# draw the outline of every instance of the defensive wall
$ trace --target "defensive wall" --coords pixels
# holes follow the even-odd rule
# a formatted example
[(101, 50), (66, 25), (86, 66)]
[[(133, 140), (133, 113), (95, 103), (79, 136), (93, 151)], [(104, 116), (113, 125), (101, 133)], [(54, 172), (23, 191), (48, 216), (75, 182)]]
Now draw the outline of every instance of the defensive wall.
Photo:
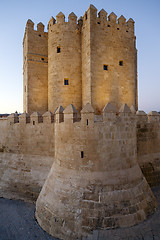
[(12, 114), (6, 119), (0, 119), (0, 130), (1, 134), (0, 143), (0, 195), (1, 197), (22, 199), (28, 201), (35, 201), (37, 198), (52, 165), (54, 157), (54, 133), (53, 114), (47, 112), (43, 117), (43, 124), (42, 121), (42, 117), (39, 113), (34, 113), (30, 116), (24, 113), (19, 118), (17, 114)]
[[(0, 133), (1, 131), (0, 145), (1, 183), (0, 181), (1, 189), (1, 195), (11, 197), (15, 195), (19, 198), (21, 197), (25, 199), (36, 199), (51, 167), (55, 156), (55, 133), (58, 140), (58, 137), (55, 130), (56, 115), (49, 112), (46, 112), (43, 116), (38, 113), (34, 113), (30, 115), (24, 113), (18, 117), (16, 114), (11, 114), (8, 118), (0, 119)], [(138, 111), (135, 115), (136, 120), (135, 131), (137, 131), (134, 146), (137, 156), (137, 160), (145, 177), (151, 186), (159, 185), (160, 173), (160, 155), (159, 151), (160, 139), (160, 115), (154, 111), (149, 113), (148, 115), (142, 111)], [(101, 124), (96, 122), (96, 118), (102, 121), (102, 115), (95, 115), (91, 118), (92, 123), (94, 118), (95, 124)], [(63, 121), (64, 115), (62, 106), (59, 110), (61, 113), (61, 121)], [(85, 159), (85, 152), (79, 145), (79, 156), (83, 150)], [(113, 153), (107, 151), (106, 155), (110, 154), (110, 155), (114, 154), (114, 148), (112, 148)], [(73, 147), (69, 145), (68, 150), (64, 148), (67, 156), (67, 151)], [(108, 167), (111, 169), (111, 161), (105, 164), (110, 164)], [(101, 141), (97, 139), (96, 142)], [(79, 114), (79, 120), (81, 117)], [(101, 126), (102, 130), (103, 126)], [(80, 127), (79, 131), (81, 131)], [(111, 135), (111, 133), (107, 133)]]
[(97, 14), (97, 9), (91, 4), (83, 17), (78, 18), (73, 12), (69, 15), (67, 23), (64, 15), (61, 11), (55, 18), (50, 19), (48, 26), (48, 32), (44, 32), (44, 24), (38, 23), (36, 31), (31, 20), (27, 21), (23, 43), (23, 93), (24, 113), (20, 115), (12, 114), (5, 118), (0, 119), (0, 197), (23, 199), (27, 201), (36, 201), (36, 217), (41, 227), (53, 236), (63, 239), (81, 239), (91, 233), (95, 229), (102, 229), (131, 226), (145, 220), (147, 216), (154, 212), (156, 207), (156, 200), (150, 188), (160, 184), (160, 116), (157, 112), (153, 111), (148, 114), (142, 111), (138, 111), (137, 88), (137, 53), (133, 19), (126, 20), (123, 15), (118, 18), (113, 12), (107, 17), (107, 12), (103, 9)]
[(137, 117), (137, 159), (143, 173), (150, 186), (155, 186), (160, 184), (160, 114), (159, 114), (155, 111), (151, 111), (148, 115), (143, 111), (138, 111), (136, 115)]
[[(95, 229), (102, 229), (132, 226), (142, 221), (155, 210), (156, 204), (155, 199), (147, 182), (141, 171), (137, 159), (137, 135), (136, 128), (137, 120), (135, 115), (125, 103), (118, 112), (109, 102), (103, 110), (103, 115), (95, 116), (94, 110), (89, 103), (81, 110), (81, 117), (80, 119), (78, 113), (73, 105), (69, 105), (63, 112), (65, 120), (55, 123), (55, 159), (49, 174), (36, 203), (36, 217), (41, 227), (52, 235), (61, 239), (81, 239), (91, 233)], [(59, 116), (58, 111), (55, 115)]]

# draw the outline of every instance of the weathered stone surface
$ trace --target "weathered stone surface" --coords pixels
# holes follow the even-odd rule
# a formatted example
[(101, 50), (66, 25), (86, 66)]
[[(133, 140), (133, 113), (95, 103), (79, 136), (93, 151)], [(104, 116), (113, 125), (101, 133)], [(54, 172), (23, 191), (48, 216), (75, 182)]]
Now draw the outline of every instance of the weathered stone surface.
[(40, 112), (42, 114), (48, 110), (48, 33), (44, 31), (44, 26), (41, 22), (37, 26), (37, 30), (34, 30), (34, 23), (30, 20), (28, 20), (26, 26), (23, 42), (23, 111), (30, 114), (36, 111)]
[[(14, 201), (0, 198), (0, 210), (1, 214), (0, 223), (0, 235), (2, 239), (12, 239), (14, 235), (14, 239), (27, 240), (29, 239), (34, 240), (40, 239), (41, 240), (59, 240), (49, 235), (40, 228), (35, 220), (34, 214), (35, 212), (35, 208), (34, 204), (30, 204), (20, 201), (14, 200)], [(90, 234), (82, 239), (83, 240), (132, 240), (154, 240), (152, 239), (159, 240), (160, 238), (160, 187), (156, 187), (152, 189), (158, 201), (158, 207), (157, 211), (153, 214), (145, 221), (135, 226), (127, 228), (109, 229), (103, 230), (101, 229), (93, 231), (93, 234)]]
[[(55, 125), (55, 160), (49, 174), (36, 203), (36, 217), (41, 227), (52, 235), (61, 239), (72, 239), (81, 238), (86, 236), (96, 229), (101, 229), (132, 226), (142, 221), (156, 209), (156, 201), (137, 163), (136, 136), (136, 118), (132, 116), (130, 109), (130, 117), (124, 114), (115, 116), (116, 118), (114, 124), (105, 124), (105, 121), (98, 121), (87, 124), (83, 119), (79, 122), (62, 122)], [(123, 107), (124, 110), (128, 112), (128, 107)], [(91, 111), (88, 115), (94, 115)]]
[[(121, 15), (117, 22), (117, 16), (112, 12), (107, 19), (107, 12), (102, 8), (97, 18), (97, 9), (91, 4), (84, 16), (83, 20), (81, 19), (77, 22), (77, 16), (72, 12), (68, 18), (68, 22), (65, 22), (65, 16), (61, 11), (56, 17), (57, 21), (52, 17), (48, 25), (48, 33), (44, 32), (44, 26), (41, 22), (37, 26), (37, 32), (32, 28), (26, 28), (24, 39), (24, 111), (31, 113), (38, 110), (41, 114), (47, 111), (54, 112), (57, 106), (61, 105), (65, 108), (72, 103), (79, 112), (89, 101), (95, 110), (96, 114), (101, 113), (107, 101), (115, 104), (118, 109), (125, 103), (130, 107), (133, 105), (137, 111), (138, 106), (137, 97), (137, 68), (136, 64), (137, 60), (135, 44), (134, 25), (131, 19), (125, 25), (126, 19)], [(26, 24), (33, 25), (30, 21)]]
[(24, 110), (27, 114), (12, 114), (6, 119), (0, 119), (0, 197), (13, 197), (27, 200), (35, 200), (50, 169), (49, 174), (37, 201), (36, 210), (36, 216), (43, 229), (55, 236), (66, 240), (86, 238), (99, 229), (103, 229), (132, 226), (142, 221), (155, 210), (156, 202), (152, 192), (148, 184), (153, 185), (159, 184), (160, 162), (159, 163), (160, 134), (159, 114), (153, 111), (147, 115), (142, 110), (133, 115), (134, 109), (137, 110), (137, 51), (135, 47), (134, 22), (131, 18), (127, 22), (122, 15), (117, 21), (117, 16), (112, 12), (107, 19), (107, 13), (102, 9), (97, 17), (97, 8), (90, 4), (87, 11), (77, 24), (77, 18), (74, 13), (69, 14), (68, 22), (65, 22), (65, 15), (60, 12), (56, 17), (57, 21), (52, 17), (48, 25), (48, 33), (44, 33), (44, 25), (39, 23), (34, 31), (34, 24), (31, 20), (27, 21), (23, 45), (24, 53)]

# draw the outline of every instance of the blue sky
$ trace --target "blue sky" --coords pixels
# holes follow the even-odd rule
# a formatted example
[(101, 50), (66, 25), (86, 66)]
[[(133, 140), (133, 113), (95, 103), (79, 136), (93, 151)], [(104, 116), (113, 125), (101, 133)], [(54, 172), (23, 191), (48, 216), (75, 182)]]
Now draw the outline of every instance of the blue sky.
[(31, 19), (36, 25), (41, 22), (46, 26), (44, 30), (47, 30), (47, 25), (51, 16), (56, 17), (59, 11), (62, 11), (65, 15), (67, 20), (69, 14), (73, 11), (78, 17), (84, 14), (84, 13), (88, 8), (89, 4), (93, 4), (99, 11), (103, 8), (107, 11), (108, 15), (113, 11), (118, 17), (123, 14), (127, 21), (130, 17), (134, 19), (135, 23), (135, 29), (137, 41), (138, 57), (138, 85), (139, 109), (143, 110), (147, 112), (154, 110), (160, 111), (160, 75), (159, 71), (160, 67), (160, 0), (114, 0), (110, 1), (104, 0), (96, 0), (92, 1), (88, 0), (83, 0), (79, 1), (75, 0), (61, 0), (57, 1), (53, 0), (13, 0), (6, 0), (0, 3), (0, 8), (1, 12), (0, 17), (0, 31), (1, 29), (0, 47), (0, 113), (9, 113), (17, 111), (22, 113), (23, 109), (23, 47), (22, 45), (24, 32), (27, 19)]

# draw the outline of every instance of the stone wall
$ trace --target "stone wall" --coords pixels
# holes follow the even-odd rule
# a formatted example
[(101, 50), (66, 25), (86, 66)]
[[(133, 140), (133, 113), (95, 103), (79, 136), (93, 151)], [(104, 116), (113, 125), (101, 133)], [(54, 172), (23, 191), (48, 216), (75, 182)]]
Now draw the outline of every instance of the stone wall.
[(137, 161), (136, 124), (136, 116), (130, 110), (127, 105), (123, 106), (118, 114), (111, 104), (107, 104), (103, 112), (103, 116), (95, 118), (94, 111), (89, 103), (81, 110), (81, 119), (80, 122), (76, 110), (73, 105), (68, 106), (64, 111), (64, 121), (56, 123), (55, 128), (55, 160), (49, 174), (36, 203), (36, 217), (41, 227), (55, 237), (62, 239), (80, 239), (90, 233), (95, 229), (101, 229), (132, 226), (144, 220), (150, 214), (154, 211), (156, 206), (155, 199), (141, 171)]
[(138, 111), (137, 114), (137, 142), (138, 162), (146, 179), (150, 185), (151, 186), (153, 186), (160, 185), (160, 116), (157, 112), (153, 111), (148, 114), (148, 117), (146, 113), (142, 111)]
[(52, 17), (49, 23), (48, 36), (48, 105), (49, 111), (54, 112), (57, 106), (61, 105), (66, 108), (70, 103), (74, 103), (77, 109), (80, 110), (82, 102), (82, 93), (81, 60), (81, 34), (80, 27), (77, 23), (77, 16), (73, 13), (70, 14), (68, 18), (68, 22), (65, 22), (65, 18), (64, 14), (60, 12), (56, 17), (57, 19), (56, 24), (54, 19)]
[(54, 128), (53, 117), (54, 117), (51, 113), (47, 113), (42, 116), (38, 113), (34, 113), (30, 116), (24, 113), (19, 117), (15, 114), (10, 115), (7, 119), (0, 120), (0, 131), (1, 135), (0, 142), (0, 197), (14, 198), (21, 199), (29, 201), (35, 201), (37, 198), (47, 176), (52, 165), (54, 158), (54, 146), (55, 142), (54, 135)]
[(30, 114), (36, 111), (40, 112), (42, 114), (48, 110), (48, 33), (44, 31), (44, 26), (41, 22), (37, 26), (37, 30), (34, 30), (34, 23), (30, 20), (28, 20), (26, 26), (24, 38), (23, 43), (23, 96), (23, 111)]

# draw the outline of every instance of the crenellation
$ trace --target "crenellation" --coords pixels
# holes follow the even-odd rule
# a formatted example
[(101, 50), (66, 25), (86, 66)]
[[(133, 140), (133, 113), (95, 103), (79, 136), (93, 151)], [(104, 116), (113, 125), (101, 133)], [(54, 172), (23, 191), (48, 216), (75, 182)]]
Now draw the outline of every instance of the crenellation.
[(81, 111), (81, 123), (87, 126), (94, 123), (95, 115), (94, 109), (93, 108), (90, 103), (87, 103), (83, 108)]
[(43, 23), (41, 22), (37, 24), (37, 31), (40, 32), (44, 32), (44, 27), (45, 27)]
[(78, 112), (74, 106), (72, 105), (74, 104), (71, 104), (65, 108), (63, 112), (64, 116), (64, 122), (70, 124), (68, 123), (73, 123), (77, 121), (78, 119), (77, 115), (78, 113)]
[(37, 125), (38, 123), (42, 123), (43, 121), (42, 115), (38, 112), (33, 112), (30, 116), (30, 123), (33, 125)]
[(34, 30), (34, 22), (30, 19), (29, 18), (26, 24), (26, 29), (29, 30)]
[(101, 24), (103, 24), (101, 23), (106, 24), (107, 22), (107, 13), (103, 8), (98, 14), (98, 19), (97, 17), (98, 22), (96, 23)]
[(128, 114), (132, 113), (130, 109), (127, 104), (123, 104), (119, 110), (119, 113), (125, 113), (123, 114), (128, 113), (130, 113)]
[(49, 21), (48, 26), (48, 31), (50, 27), (56, 23), (56, 19), (54, 17), (53, 19), (53, 15)]
[(160, 122), (160, 114), (156, 111), (151, 111), (148, 115), (148, 122)]
[(133, 35), (134, 33), (134, 23), (135, 23), (133, 19), (131, 17), (126, 23), (128, 27), (129, 33), (130, 31)]
[(55, 119), (56, 123), (59, 123), (64, 122), (64, 113), (63, 115), (64, 108), (61, 106), (60, 106), (56, 109), (55, 114)]
[(136, 111), (134, 106), (132, 105), (130, 108), (131, 112), (134, 114), (136, 114)]
[(69, 14), (68, 21), (70, 23), (77, 24), (77, 17), (73, 12)]
[(116, 108), (113, 104), (109, 102), (109, 103), (106, 104), (103, 110), (103, 122), (105, 123), (109, 123), (113, 122), (113, 124), (116, 120), (118, 115), (118, 112)]
[(123, 25), (127, 24), (126, 23), (126, 19), (122, 14), (118, 19), (118, 24)]
[(46, 124), (50, 124), (54, 122), (54, 114), (52, 112), (48, 111), (42, 115), (43, 119), (43, 123)]
[(65, 15), (61, 12), (59, 12), (56, 16), (56, 20), (57, 24), (63, 24), (65, 21)]
[(143, 111), (139, 110), (136, 112), (137, 122), (138, 122), (142, 123), (140, 122), (145, 123), (149, 120), (148, 119), (147, 114)]
[(19, 118), (19, 123), (21, 124), (25, 124), (30, 123), (30, 115), (28, 113), (24, 113), (20, 115)]
[(113, 12), (109, 14), (111, 15), (108, 16), (108, 21), (112, 24), (116, 24), (117, 20), (117, 15)]
[(13, 124), (19, 123), (19, 117), (17, 113), (14, 113), (10, 114), (7, 118), (8, 122), (10, 125)]

